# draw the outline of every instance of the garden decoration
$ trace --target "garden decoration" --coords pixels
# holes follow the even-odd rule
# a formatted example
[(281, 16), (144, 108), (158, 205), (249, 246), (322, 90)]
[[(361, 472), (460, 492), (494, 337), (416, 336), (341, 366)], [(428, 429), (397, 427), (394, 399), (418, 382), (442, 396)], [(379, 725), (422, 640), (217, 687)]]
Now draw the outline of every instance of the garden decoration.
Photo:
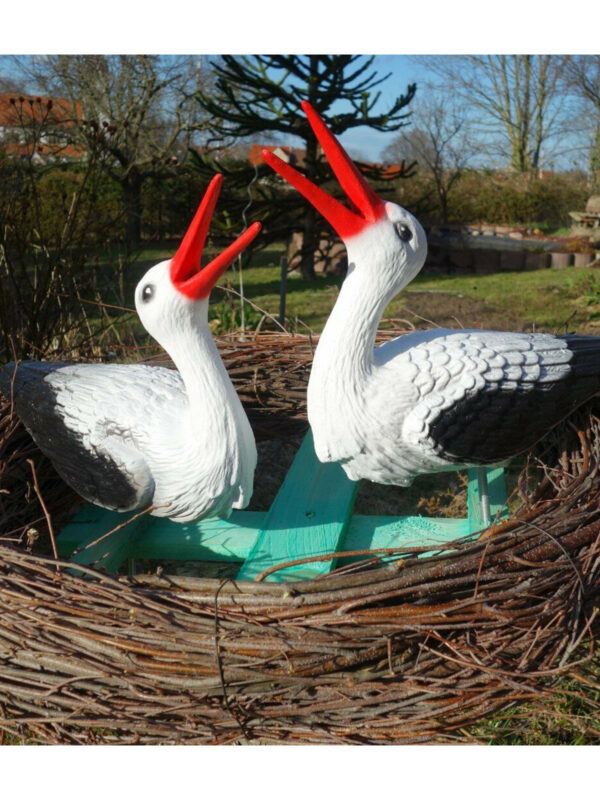
[(197, 518), (220, 515), (246, 506), (251, 496), (257, 451), (252, 430), (215, 345), (207, 322), (208, 300), (211, 289), (233, 260), (258, 234), (261, 224), (255, 223), (209, 263), (201, 268), (202, 252), (222, 182), (222, 175), (215, 175), (175, 256), (150, 268), (135, 289), (135, 306), (145, 328), (171, 355), (180, 372), (142, 364), (69, 364), (31, 361), (7, 364), (0, 373), (0, 387), (44, 454), (48, 456), (63, 479), (86, 500), (109, 509), (125, 512), (150, 506), (150, 514), (183, 523)]
[[(220, 537), (220, 560), (230, 560), (229, 577), (185, 577), (161, 559), (161, 570), (146, 565), (133, 576), (114, 576), (68, 560), (48, 558), (43, 509), (56, 525), (66, 517), (77, 496), (55, 473), (10, 411), (10, 403), (0, 401), (0, 462), (2, 527), (0, 553), (0, 740), (48, 743), (164, 744), (289, 743), (304, 744), (454, 742), (487, 742), (530, 715), (547, 699), (552, 702), (556, 679), (567, 675), (569, 695), (583, 709), (594, 703), (593, 674), (586, 675), (586, 663), (596, 652), (587, 635), (597, 623), (600, 594), (600, 423), (598, 405), (583, 409), (554, 429), (528, 456), (511, 500), (511, 517), (477, 535), (446, 544), (415, 543), (416, 535), (396, 536), (391, 518), (353, 516), (341, 549), (362, 545), (377, 548), (357, 556), (362, 560), (305, 582), (270, 583), (276, 572), (255, 581), (235, 580), (236, 563), (248, 556), (270, 511), (233, 511), (230, 522), (242, 514), (255, 528), (230, 527), (228, 544), (223, 531), (201, 534), (206, 522), (180, 525), (162, 519), (102, 512), (129, 523), (79, 555), (101, 547), (115, 555), (115, 541), (142, 520), (150, 520), (148, 549), (159, 559), (172, 557), (173, 548), (152, 532), (155, 523), (180, 534), (180, 554), (211, 557), (213, 541)], [(254, 338), (218, 337), (219, 350), (259, 440), (296, 438), (306, 427), (306, 386), (315, 343), (307, 336), (261, 332)], [(301, 508), (305, 526), (330, 521), (312, 501)], [(93, 521), (91, 506), (86, 521), (88, 542), (103, 535), (102, 520)], [(518, 707), (489, 726), (470, 727), (489, 713)], [(144, 535), (127, 539), (131, 556), (144, 550)], [(348, 480), (338, 464), (321, 464), (315, 458), (314, 467), (337, 470), (341, 482)], [(261, 480), (276, 464), (260, 465)], [(259, 443), (262, 458), (272, 446)], [(378, 342), (394, 333), (380, 330)], [(581, 737), (587, 721), (576, 722)]]
[[(279, 582), (320, 577), (342, 562), (335, 556), (417, 546), (422, 556), (461, 537), (478, 532), (506, 514), (506, 491), (502, 464), (529, 447), (597, 391), (600, 384), (600, 340), (590, 337), (437, 330), (416, 332), (388, 341), (374, 349), (378, 321), (388, 301), (422, 268), (426, 250), (425, 234), (416, 219), (397, 205), (383, 202), (370, 188), (310, 105), (303, 106), (344, 189), (349, 195), (354, 208), (346, 208), (268, 152), (264, 158), (314, 203), (336, 227), (349, 249), (350, 269), (335, 307), (320, 338), (309, 381), (308, 411), (311, 428), (268, 512), (234, 510), (227, 520), (217, 514), (227, 508), (203, 509), (203, 519), (194, 523), (192, 514), (179, 513), (180, 526), (144, 515), (130, 517), (85, 507), (58, 538), (59, 551), (78, 562), (116, 571), (126, 559), (228, 560), (242, 562), (237, 578)], [(387, 517), (351, 515), (360, 478), (407, 486), (417, 474), (464, 468), (469, 468), (468, 519), (439, 519), (420, 516)], [(135, 297), (142, 316), (145, 312), (144, 294), (150, 294), (149, 309), (160, 285), (142, 281)], [(171, 339), (160, 334), (149, 319), (148, 330), (175, 355), (179, 355)], [(167, 509), (155, 509), (154, 515), (171, 516)]]
[[(390, 743), (457, 740), (466, 727), (492, 711), (545, 695), (545, 682), (582, 664), (581, 645), (598, 616), (600, 560), (600, 422), (593, 406), (554, 424), (598, 387), (597, 339), (488, 333), (480, 343), (475, 331), (412, 333), (368, 353), (393, 334), (375, 330), (388, 279), (397, 285), (420, 268), (422, 232), (411, 215), (375, 197), (331, 137), (324, 148), (360, 213), (346, 209), (292, 172), (287, 173), (340, 225), (355, 261), (339, 299), (351, 297), (364, 263), (371, 282), (351, 310), (337, 307), (320, 342), (309, 395), (319, 453), (333, 458), (320, 462), (308, 432), (270, 508), (187, 521), (182, 507), (176, 525), (165, 509), (149, 507), (156, 515), (84, 507), (55, 539), (52, 522), (70, 509), (70, 489), (58, 479), (11, 413), (27, 382), (17, 376), (42, 373), (41, 412), (60, 393), (46, 380), (67, 369), (13, 368), (2, 379), (7, 400), (0, 404), (0, 507), (3, 523), (0, 557), (0, 744), (5, 732), (28, 741), (71, 743)], [(177, 435), (183, 418), (196, 437), (224, 414), (246, 425), (209, 333), (198, 334), (224, 409), (206, 397), (193, 427), (179, 396), (200, 378), (189, 344), (193, 322), (206, 319), (205, 300), (229, 250), (196, 274), (219, 179), (215, 179), (203, 203), (208, 212), (184, 241), (168, 271), (178, 288), (170, 286), (164, 265), (154, 267), (135, 293), (143, 323), (173, 356), (183, 375), (166, 374), (164, 401), (141, 411), (150, 372), (141, 369), (136, 411), (142, 430), (155, 432), (150, 419), (170, 420), (161, 447), (181, 460), (172, 481), (192, 481), (195, 461), (187, 462), (190, 443)], [(262, 332), (244, 340), (220, 339), (217, 346), (258, 438), (283, 438), (306, 429), (306, 383), (314, 352), (314, 338)], [(336, 440), (364, 442), (365, 453), (348, 450), (349, 469), (407, 482), (425, 467), (454, 468), (469, 463), (468, 519), (352, 515), (358, 485), (335, 459)], [(520, 424), (521, 446), (556, 426), (535, 448), (520, 474), (507, 518), (503, 470), (486, 468), (489, 452), (479, 438), (489, 433), (489, 450), (503, 460), (517, 450), (516, 428)], [(352, 381), (338, 411), (350, 431), (335, 428), (319, 389), (327, 359), (332, 359), (332, 383)], [(171, 574), (165, 560), (229, 561), (237, 572), (218, 579)], [(392, 447), (389, 428), (361, 429), (359, 413), (347, 405), (353, 402), (397, 426), (396, 449), (406, 446), (413, 460), (405, 463)], [(355, 350), (374, 376), (404, 372), (394, 394), (351, 367)], [(87, 369), (113, 369), (112, 394), (103, 393), (106, 410), (126, 402), (118, 367), (83, 365)], [(386, 406), (412, 416), (400, 398), (424, 410), (421, 430), (413, 416), (411, 440)], [(244, 442), (254, 466), (254, 441), (237, 434), (239, 495), (229, 494), (231, 506), (242, 493)], [(100, 478), (109, 487), (125, 457), (117, 445)], [(33, 551), (45, 519), (55, 558)], [(381, 463), (377, 468), (364, 431), (380, 437)], [(160, 569), (133, 572), (137, 558), (161, 561)], [(349, 327), (341, 331), (337, 360), (330, 338), (344, 317)], [(71, 389), (83, 392), (85, 372), (74, 372)], [(444, 408), (445, 391), (456, 384), (461, 392)], [(129, 560), (130, 575), (108, 575)], [(56, 439), (58, 447), (72, 447), (73, 435)], [(73, 426), (74, 405), (59, 427)], [(512, 422), (497, 433), (498, 413)], [(55, 454), (47, 438), (40, 449)], [(373, 252), (359, 243), (373, 240)], [(131, 447), (133, 434), (119, 444)]]
[(303, 108), (331, 166), (352, 205), (346, 208), (268, 150), (262, 157), (327, 219), (344, 241), (348, 254), (348, 273), (319, 341), (308, 386), (308, 413), (318, 458), (323, 462), (339, 462), (350, 479), (409, 486), (417, 475), (477, 466), (503, 464), (527, 450), (600, 389), (600, 337), (438, 329), (414, 332), (374, 347), (377, 327), (388, 302), (418, 274), (426, 260), (427, 242), (422, 226), (409, 212), (394, 203), (383, 201), (371, 188), (312, 106), (304, 101)]

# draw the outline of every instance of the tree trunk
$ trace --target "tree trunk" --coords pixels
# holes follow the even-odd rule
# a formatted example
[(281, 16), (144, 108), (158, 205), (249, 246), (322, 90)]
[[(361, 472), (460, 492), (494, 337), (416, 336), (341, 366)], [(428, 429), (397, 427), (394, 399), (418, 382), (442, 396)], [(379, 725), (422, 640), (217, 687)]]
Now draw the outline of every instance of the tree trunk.
[(139, 246), (141, 242), (141, 214), (142, 210), (141, 201), (141, 196), (142, 178), (137, 170), (132, 170), (123, 178), (122, 187), (124, 196), (126, 216), (126, 241), (129, 248), (134, 248)]
[[(318, 245), (317, 236), (317, 217), (315, 209), (309, 204), (304, 217), (302, 253), (300, 268), (303, 279), (311, 280), (316, 277), (314, 267), (314, 255)], [(317, 151), (317, 142), (314, 134), (308, 132), (308, 137), (305, 141), (306, 145), (305, 167), (306, 175), (309, 180), (314, 180), (316, 173)], [(312, 55), (310, 59), (310, 77), (308, 81), (308, 100), (314, 107), (316, 104), (316, 93), (319, 79), (318, 72), (318, 56)]]
[(317, 247), (316, 236), (316, 213), (314, 207), (309, 207), (306, 212), (304, 219), (301, 263), (300, 264), (301, 274), (304, 279), (311, 280), (316, 277), (314, 266), (314, 254)]
[(531, 162), (528, 150), (528, 142), (519, 135), (515, 135), (511, 143), (511, 166), (514, 171), (521, 174), (531, 171)]
[(594, 194), (600, 191), (600, 120), (598, 120), (593, 144), (590, 156), (590, 167), (591, 189)]
[(447, 193), (443, 188), (439, 193), (442, 220), (443, 224), (448, 224), (448, 200)]

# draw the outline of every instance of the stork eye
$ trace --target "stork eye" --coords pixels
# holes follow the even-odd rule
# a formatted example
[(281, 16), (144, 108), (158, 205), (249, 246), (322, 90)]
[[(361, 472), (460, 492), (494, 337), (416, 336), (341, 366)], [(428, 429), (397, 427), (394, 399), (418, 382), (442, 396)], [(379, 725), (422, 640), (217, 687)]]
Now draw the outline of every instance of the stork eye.
[(413, 236), (413, 232), (407, 225), (398, 223), (395, 227), (397, 234), (403, 242), (407, 242), (411, 240)]
[(154, 296), (155, 292), (155, 288), (153, 284), (146, 284), (143, 289), (141, 294), (142, 300), (145, 303), (149, 302)]

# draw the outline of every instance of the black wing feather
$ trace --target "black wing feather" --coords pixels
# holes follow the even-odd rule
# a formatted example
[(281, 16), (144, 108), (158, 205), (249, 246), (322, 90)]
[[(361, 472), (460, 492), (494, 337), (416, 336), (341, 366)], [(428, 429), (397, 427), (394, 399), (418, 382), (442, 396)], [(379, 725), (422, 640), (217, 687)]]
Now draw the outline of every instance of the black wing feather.
[(567, 374), (560, 380), (516, 383), (510, 381), (488, 384), (484, 389), (469, 395), (439, 415), (430, 426), (430, 435), (437, 453), (449, 461), (464, 464), (488, 464), (501, 463), (527, 450), (576, 409), (600, 392), (600, 337), (566, 335), (557, 338), (563, 340), (572, 354)]
[(87, 500), (108, 508), (119, 510), (129, 510), (138, 506), (138, 489), (108, 453), (92, 452), (85, 447), (81, 437), (66, 425), (57, 403), (55, 389), (44, 378), (68, 365), (57, 362), (23, 362), (16, 367), (14, 363), (7, 364), (0, 372), (0, 389), (7, 399), (12, 400), (17, 414), (42, 452), (50, 459), (60, 476), (79, 494)]

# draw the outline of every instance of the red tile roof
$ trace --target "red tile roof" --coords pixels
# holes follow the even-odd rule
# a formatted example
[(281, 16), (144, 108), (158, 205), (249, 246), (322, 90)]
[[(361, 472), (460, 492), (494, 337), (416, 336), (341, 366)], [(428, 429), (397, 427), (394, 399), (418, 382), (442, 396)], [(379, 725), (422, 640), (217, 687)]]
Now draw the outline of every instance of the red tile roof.
[(379, 163), (365, 162), (361, 162), (361, 166), (366, 167), (365, 172), (374, 171), (379, 172), (378, 177), (383, 180), (391, 180), (402, 177), (405, 174), (406, 170), (405, 166), (401, 164), (392, 164), (386, 165)]
[(265, 145), (255, 144), (251, 146), (248, 160), (252, 166), (265, 164), (261, 151), (266, 150), (272, 152), (282, 152), (286, 154), (293, 165), (303, 165), (305, 156), (305, 151), (290, 146), (278, 145)]
[(34, 120), (39, 121), (47, 120), (56, 123), (71, 125), (82, 118), (82, 108), (80, 103), (72, 103), (68, 99), (35, 95), (8, 93), (0, 93), (0, 127), (15, 127), (26, 125)]
[[(10, 142), (4, 142), (0, 141), (0, 151), (13, 158), (28, 158), (34, 154), (44, 157), (73, 160), (79, 160), (85, 157), (85, 150), (75, 145), (70, 145), (54, 144), (50, 145), (44, 144), (38, 144), (34, 147), (32, 143)], [(31, 153), (33, 148), (36, 153)]]

